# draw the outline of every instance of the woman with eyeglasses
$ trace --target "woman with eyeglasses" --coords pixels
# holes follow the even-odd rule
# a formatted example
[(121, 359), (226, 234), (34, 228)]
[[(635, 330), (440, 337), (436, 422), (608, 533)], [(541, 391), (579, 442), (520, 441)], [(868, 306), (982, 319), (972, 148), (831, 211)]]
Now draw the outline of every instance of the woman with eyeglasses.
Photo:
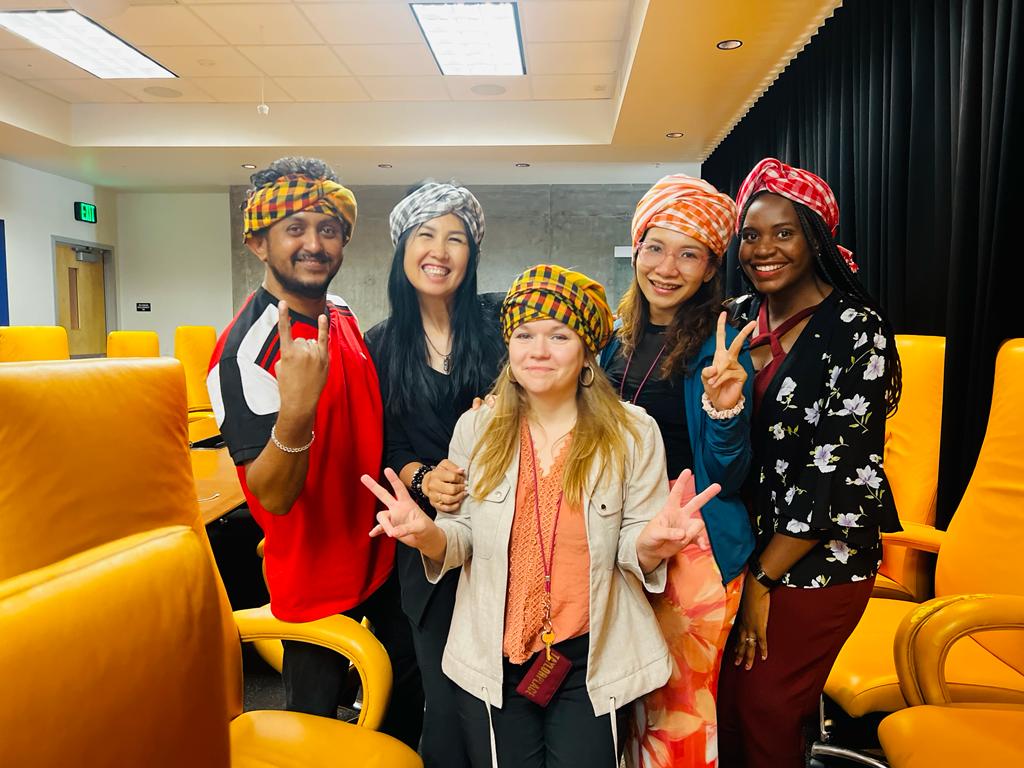
[(707, 531), (702, 543), (691, 544), (669, 560), (666, 591), (650, 598), (674, 660), (670, 681), (638, 702), (627, 753), (630, 764), (654, 768), (692, 768), (717, 765), (717, 724), (715, 702), (719, 666), (740, 601), (745, 563), (755, 545), (748, 515), (739, 495), (751, 458), (749, 433), (752, 367), (744, 343), (754, 324), (739, 333), (726, 324), (722, 304), (721, 260), (731, 237), (735, 213), (734, 201), (704, 181), (678, 173), (661, 179), (640, 200), (633, 219), (634, 279), (620, 302), (617, 334), (602, 355), (602, 364), (621, 398), (644, 408), (656, 421), (666, 448), (668, 479), (689, 467), (699, 488), (718, 482), (723, 490), (698, 513)]

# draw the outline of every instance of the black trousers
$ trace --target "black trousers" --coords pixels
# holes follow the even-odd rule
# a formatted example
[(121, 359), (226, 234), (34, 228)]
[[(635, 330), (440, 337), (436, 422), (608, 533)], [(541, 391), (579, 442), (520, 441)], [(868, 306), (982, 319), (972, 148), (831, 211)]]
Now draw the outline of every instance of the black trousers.
[(426, 705), (423, 723), (423, 734), (420, 751), (425, 768), (469, 768), (469, 760), (465, 745), (457, 707), (456, 692), (460, 689), (442, 672), (441, 663), (444, 649), (447, 642), (455, 601), (458, 579), (445, 577), (435, 588), (428, 604), (418, 624), (410, 620), (416, 657), (422, 677)]
[[(420, 675), (415, 658), (409, 624), (400, 606), (397, 575), (393, 571), (388, 580), (361, 604), (343, 613), (359, 622), (365, 615), (372, 623), (375, 634), (387, 651), (392, 664), (393, 684), (389, 708), (380, 730), (399, 739), (415, 750), (419, 743), (423, 721), (423, 693)], [(346, 659), (333, 651), (319, 646), (295, 641), (284, 641), (283, 674), (287, 710), (335, 718), (339, 701), (347, 680), (348, 664)]]
[[(503, 707), (491, 709), (497, 752), (497, 761), (500, 768), (618, 768), (625, 733), (627, 708), (618, 708), (616, 714), (620, 744), (619, 755), (614, 752), (610, 715), (595, 716), (586, 686), (586, 667), (589, 638), (585, 635), (553, 646), (573, 661), (573, 668), (545, 709), (516, 693), (515, 689), (534, 660), (521, 665), (504, 662)], [(489, 727), (486, 706), (480, 699), (460, 689), (456, 694), (472, 768), (491, 768)]]

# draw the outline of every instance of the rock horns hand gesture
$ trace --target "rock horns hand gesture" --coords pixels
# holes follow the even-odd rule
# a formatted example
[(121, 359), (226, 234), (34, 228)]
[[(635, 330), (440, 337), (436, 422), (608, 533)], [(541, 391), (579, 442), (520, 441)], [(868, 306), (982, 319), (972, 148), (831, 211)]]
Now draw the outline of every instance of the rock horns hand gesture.
[(287, 303), (283, 300), (278, 303), (279, 315), (278, 325), (280, 344), (280, 357), (276, 366), (276, 375), (283, 409), (292, 409), (294, 413), (309, 415), (315, 413), (319, 397), (326, 383), (329, 360), (328, 342), (329, 326), (327, 315), (320, 315), (318, 319), (318, 335), (316, 339), (293, 338), (291, 330), (291, 319)]
[(705, 392), (716, 410), (723, 411), (731, 409), (737, 405), (742, 394), (743, 386), (747, 378), (747, 372), (738, 360), (744, 343), (757, 326), (756, 322), (749, 322), (727, 348), (726, 343), (726, 312), (722, 311), (718, 320), (716, 338), (716, 349), (712, 364), (702, 370), (701, 375)]

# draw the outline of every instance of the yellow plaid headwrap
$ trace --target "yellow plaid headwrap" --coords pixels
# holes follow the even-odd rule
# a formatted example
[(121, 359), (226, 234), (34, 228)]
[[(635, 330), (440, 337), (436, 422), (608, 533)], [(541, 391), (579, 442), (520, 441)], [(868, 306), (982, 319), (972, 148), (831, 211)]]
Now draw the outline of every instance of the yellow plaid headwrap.
[(514, 281), (502, 305), (501, 322), (504, 339), (508, 342), (514, 330), (524, 323), (542, 319), (554, 319), (564, 324), (577, 333), (592, 352), (597, 353), (608, 343), (613, 330), (613, 314), (607, 302), (603, 286), (585, 275), (556, 265), (538, 265), (527, 270)]
[(300, 211), (310, 211), (334, 216), (348, 223), (347, 243), (353, 233), (356, 219), (356, 202), (354, 194), (341, 184), (325, 179), (315, 179), (302, 174), (289, 174), (281, 176), (272, 183), (256, 189), (248, 199), (244, 213), (244, 224), (243, 235), (246, 237)]

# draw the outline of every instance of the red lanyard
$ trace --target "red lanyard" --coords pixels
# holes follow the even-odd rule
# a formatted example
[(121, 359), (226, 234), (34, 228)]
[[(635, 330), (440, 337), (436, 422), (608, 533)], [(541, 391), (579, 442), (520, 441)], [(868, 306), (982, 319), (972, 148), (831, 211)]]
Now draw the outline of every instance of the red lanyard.
[[(629, 402), (635, 405), (643, 388), (663, 354), (666, 348), (666, 344), (663, 344), (657, 355), (636, 390)], [(624, 389), (629, 369), (633, 358), (634, 351), (629, 354), (620, 385), (620, 399), (624, 399)]]
[(559, 493), (552, 529), (550, 556), (545, 552), (543, 532), (539, 504), (539, 484), (534, 443), (531, 432), (530, 437), (530, 450), (532, 463), (535, 517), (545, 579), (545, 592), (544, 617), (542, 625), (541, 640), (545, 645), (548, 658), (550, 660), (550, 650), (555, 638), (551, 620), (551, 580), (553, 565), (553, 556), (557, 532), (557, 527), (564, 493), (564, 489)]

